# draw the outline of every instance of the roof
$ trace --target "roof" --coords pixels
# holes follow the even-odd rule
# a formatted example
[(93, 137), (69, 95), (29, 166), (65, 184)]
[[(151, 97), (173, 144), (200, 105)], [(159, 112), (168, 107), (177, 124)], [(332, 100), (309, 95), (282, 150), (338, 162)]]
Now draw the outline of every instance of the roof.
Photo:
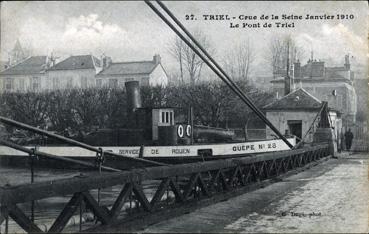
[(134, 62), (127, 62), (115, 63), (111, 63), (110, 66), (105, 69), (98, 74), (99, 75), (122, 75), (143, 74), (149, 74), (155, 69), (158, 64), (159, 63), (155, 63), (152, 61), (138, 61)]
[[(293, 79), (295, 83), (301, 82), (305, 83), (324, 83), (328, 82), (335, 83), (339, 81), (342, 82), (349, 83), (349, 85), (351, 81), (348, 79), (340, 77), (339, 78), (329, 79), (318, 78), (314, 77), (316, 78), (295, 78)], [(278, 78), (270, 81), (270, 83), (285, 83), (284, 78)]]
[(64, 60), (58, 63), (49, 69), (50, 70), (67, 70), (86, 69), (95, 69), (95, 65), (98, 66), (100, 65), (100, 61), (95, 57), (91, 55), (79, 55), (77, 56), (71, 56)]
[(4, 70), (5, 70), (5, 66), (8, 64), (7, 61), (0, 61), (0, 72)]
[(331, 71), (347, 71), (350, 70), (345, 67), (327, 67), (324, 69)]
[(151, 107), (140, 107), (136, 109), (149, 110), (151, 110), (156, 109), (154, 110), (159, 109), (181, 109), (180, 107), (170, 106), (155, 106)]
[(46, 56), (31, 56), (23, 61), (11, 67), (0, 72), (0, 75), (19, 75), (38, 74), (44, 72), (45, 68), (46, 60)]
[(23, 51), (21, 50), (23, 50), (19, 41), (19, 40), (18, 38), (16, 42), (13, 50)]
[(280, 99), (273, 102), (263, 107), (263, 109), (268, 110), (309, 110), (322, 108), (321, 107), (322, 104), (320, 100), (316, 98), (302, 88), (301, 88), (285, 96)]

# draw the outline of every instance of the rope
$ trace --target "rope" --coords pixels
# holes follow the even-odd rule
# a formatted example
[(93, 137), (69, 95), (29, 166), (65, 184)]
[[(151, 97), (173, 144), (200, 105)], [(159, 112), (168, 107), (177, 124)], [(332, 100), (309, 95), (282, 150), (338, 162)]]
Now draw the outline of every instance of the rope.
[[(149, 0), (145, 0), (145, 2), (165, 23), (192, 49), (208, 66), (222, 81), (226, 83), (228, 87), (240, 97), (248, 107), (256, 113), (260, 119), (268, 125), (290, 148), (294, 147), (292, 145), (265, 116), (252, 102), (242, 91), (230, 78), (226, 73), (215, 61), (188, 31), (162, 2), (158, 1), (157, 2), (160, 6), (185, 33), (192, 41), (202, 52), (203, 54), (200, 53), (198, 49), (193, 46), (177, 29)], [(205, 59), (204, 55), (207, 57)], [(210, 59), (211, 63), (208, 61)]]

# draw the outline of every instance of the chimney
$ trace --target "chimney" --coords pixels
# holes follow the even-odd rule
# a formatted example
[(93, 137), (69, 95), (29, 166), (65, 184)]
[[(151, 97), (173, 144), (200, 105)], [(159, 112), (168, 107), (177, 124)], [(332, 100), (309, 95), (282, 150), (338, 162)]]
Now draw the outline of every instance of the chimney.
[(293, 83), (292, 79), (289, 75), (285, 77), (284, 80), (284, 86), (285, 84), (284, 91), (284, 95), (287, 95), (292, 91)]
[(159, 54), (155, 54), (153, 57), (153, 61), (155, 64), (159, 64), (161, 62), (161, 58)]
[(105, 54), (103, 53), (100, 58), (100, 66), (103, 70), (105, 68), (105, 64), (106, 58)]
[(112, 61), (111, 57), (106, 57), (106, 67), (109, 67), (111, 65)]
[(346, 70), (350, 70), (350, 66), (349, 55), (347, 55), (349, 54), (345, 55), (345, 62), (344, 66)]
[(299, 60), (296, 60), (298, 61), (294, 63), (294, 78), (297, 78), (301, 76), (301, 66)]
[(134, 114), (137, 108), (139, 108), (142, 106), (140, 92), (139, 82), (137, 81), (127, 81), (129, 82), (125, 82), (126, 91), (127, 95), (127, 115), (129, 123), (132, 124), (135, 122), (134, 119)]
[(284, 92), (285, 95), (288, 95), (292, 90), (293, 85), (293, 81), (289, 74), (290, 63), (289, 62), (289, 43), (287, 43), (287, 64), (286, 75), (284, 79), (285, 83)]

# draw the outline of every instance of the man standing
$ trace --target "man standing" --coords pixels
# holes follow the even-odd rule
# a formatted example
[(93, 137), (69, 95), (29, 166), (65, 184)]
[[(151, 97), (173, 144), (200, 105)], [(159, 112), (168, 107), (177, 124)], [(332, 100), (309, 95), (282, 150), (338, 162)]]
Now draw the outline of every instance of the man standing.
[(351, 147), (353, 138), (354, 137), (352, 132), (351, 131), (350, 127), (347, 132), (346, 132), (344, 136), (345, 136), (346, 149), (349, 151)]

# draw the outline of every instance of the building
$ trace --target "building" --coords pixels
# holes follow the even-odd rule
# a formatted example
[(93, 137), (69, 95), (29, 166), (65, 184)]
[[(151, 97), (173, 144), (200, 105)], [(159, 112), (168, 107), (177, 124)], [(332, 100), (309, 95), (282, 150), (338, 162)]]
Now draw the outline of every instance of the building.
[(0, 72), (0, 87), (2, 92), (12, 92), (19, 91), (17, 92), (32, 91), (39, 91), (47, 88), (47, 77), (46, 72), (48, 65), (47, 56), (31, 56), (23, 61)]
[(23, 61), (28, 57), (29, 57), (29, 53), (25, 50), (23, 49), (19, 40), (17, 38), (17, 40), (14, 47), (8, 54), (8, 60), (5, 66), (5, 68), (7, 68), (11, 66), (13, 66)]
[[(324, 62), (310, 59), (306, 65), (302, 66), (299, 61), (295, 62), (291, 74), (293, 78), (293, 83), (295, 83), (291, 86), (296, 88), (301, 87), (314, 96), (323, 101), (327, 101), (329, 106), (341, 112), (345, 127), (355, 122), (357, 109), (357, 97), (355, 89), (353, 85), (354, 73), (350, 67), (349, 56), (346, 54), (344, 66), (340, 67), (326, 67)], [(273, 84), (273, 91), (277, 97), (284, 95), (284, 91), (285, 81), (284, 77), (280, 76), (270, 82)]]
[[(322, 107), (322, 102), (318, 99), (302, 88), (300, 88), (267, 105), (263, 109), (265, 110), (267, 119), (283, 134), (287, 131), (301, 139), (303, 138), (305, 134), (311, 128), (316, 128), (316, 124), (312, 125), (317, 115)], [(340, 113), (330, 108), (329, 114), (333, 128), (334, 127), (336, 136), (339, 136), (342, 126), (340, 118)], [(268, 126), (265, 134), (268, 139), (273, 138), (275, 134)], [(305, 142), (309, 143), (313, 141), (313, 137), (314, 129), (305, 137)]]
[(165, 87), (168, 83), (168, 77), (161, 63), (160, 55), (155, 55), (152, 61), (142, 61), (132, 62), (112, 63), (111, 58), (104, 55), (99, 59), (91, 55), (79, 55), (77, 56), (71, 56), (55, 64), (56, 59), (52, 56), (51, 57), (43, 56), (33, 56), (11, 67), (0, 72), (0, 91), (6, 91), (10, 92), (21, 91), (36, 91), (79, 88), (104, 87), (124, 87), (125, 81), (138, 81), (141, 86), (155, 86), (160, 85)]
[(102, 67), (100, 64), (100, 60), (95, 57), (91, 55), (79, 55), (77, 56), (71, 56), (49, 68), (47, 71), (48, 81), (48, 89), (52, 90), (59, 89), (82, 88), (87, 88), (95, 86), (95, 76), (97, 72), (101, 71)]
[(161, 63), (160, 55), (155, 55), (151, 61), (120, 62), (118, 63), (108, 63), (106, 67), (100, 72), (96, 76), (96, 86), (99, 87), (105, 86), (112, 87), (124, 87), (124, 83), (128, 81), (138, 81), (141, 86), (159, 86), (157, 85), (166, 86), (168, 83), (168, 77)]
[(8, 62), (6, 61), (0, 61), (0, 71), (2, 71), (8, 68), (9, 66), (8, 67)]

